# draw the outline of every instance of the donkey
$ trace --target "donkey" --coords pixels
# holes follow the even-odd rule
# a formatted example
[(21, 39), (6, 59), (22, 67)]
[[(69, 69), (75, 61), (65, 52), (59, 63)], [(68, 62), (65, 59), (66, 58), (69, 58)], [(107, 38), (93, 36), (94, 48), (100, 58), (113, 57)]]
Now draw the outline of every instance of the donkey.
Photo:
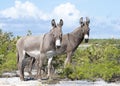
[[(63, 21), (61, 18), (59, 24), (56, 24), (54, 18), (51, 22), (52, 28), (49, 32), (43, 35), (35, 36), (28, 36), (22, 37), (18, 40), (16, 44), (17, 52), (17, 62), (18, 68), (20, 71), (20, 78), (21, 80), (25, 80), (24, 77), (24, 68), (23, 63), (25, 59), (25, 53), (26, 53), (32, 57), (35, 57), (36, 60), (39, 60), (41, 51), (40, 50), (41, 45), (45, 39), (44, 45), (45, 43), (45, 49), (49, 50), (48, 51), (47, 53), (50, 54), (52, 54), (52, 52), (48, 52), (51, 50), (57, 50), (55, 49), (60, 48), (62, 39), (62, 31)], [(37, 73), (37, 77), (38, 75), (40, 73)], [(50, 59), (49, 57), (48, 59)], [(42, 62), (41, 60), (40, 62)], [(39, 61), (38, 62), (39, 64)]]
[(89, 33), (90, 29), (89, 26), (90, 20), (87, 16), (86, 19), (86, 21), (83, 21), (83, 17), (81, 17), (80, 20), (80, 26), (75, 29), (75, 30), (70, 33), (66, 34), (62, 36), (62, 40), (61, 47), (58, 49), (56, 49), (56, 53), (59, 54), (66, 54), (67, 56), (67, 57), (64, 63), (64, 67), (66, 67), (67, 64), (70, 63), (71, 59), (72, 56), (75, 51), (79, 45), (83, 40), (84, 38), (86, 43), (87, 43), (89, 39)]

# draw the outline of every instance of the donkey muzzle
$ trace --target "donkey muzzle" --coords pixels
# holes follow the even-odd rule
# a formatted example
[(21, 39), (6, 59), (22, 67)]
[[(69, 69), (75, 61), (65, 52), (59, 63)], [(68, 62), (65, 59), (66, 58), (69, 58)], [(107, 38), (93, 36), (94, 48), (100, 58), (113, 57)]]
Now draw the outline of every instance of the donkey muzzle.
[(85, 43), (88, 43), (89, 39), (89, 36), (86, 34), (84, 35)]
[(59, 48), (61, 45), (60, 39), (57, 39), (55, 43), (57, 48)]

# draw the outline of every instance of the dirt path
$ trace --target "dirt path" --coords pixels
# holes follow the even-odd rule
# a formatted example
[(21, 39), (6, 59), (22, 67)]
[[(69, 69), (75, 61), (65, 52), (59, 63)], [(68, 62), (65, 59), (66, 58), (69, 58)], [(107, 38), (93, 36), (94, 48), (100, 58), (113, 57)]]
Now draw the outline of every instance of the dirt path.
[[(86, 80), (78, 80), (74, 81), (64, 80), (59, 81), (58, 77), (57, 77), (53, 80), (41, 80), (43, 81), (37, 80), (33, 80), (25, 81), (21, 81), (19, 77), (15, 77), (18, 76), (19, 72), (17, 71), (10, 73), (9, 72), (5, 73), (3, 73), (3, 77), (10, 77), (8, 78), (0, 78), (0, 86), (120, 86), (120, 81), (115, 83), (108, 83), (102, 80), (99, 80), (95, 82), (91, 82)], [(36, 73), (34, 72), (36, 71), (32, 72), (32, 73)], [(27, 75), (27, 73), (24, 74)], [(50, 83), (48, 84), (45, 83)]]
[(23, 81), (20, 81), (19, 77), (13, 77), (9, 78), (0, 78), (0, 86), (120, 86), (120, 82), (118, 83), (108, 83), (102, 80), (94, 82), (89, 82), (85, 80), (84, 81), (80, 80), (74, 81), (59, 81), (58, 83), (54, 84), (43, 84), (38, 80)]
[(19, 77), (14, 77), (10, 78), (0, 78), (0, 86), (44, 86), (40, 83), (42, 82), (40, 82), (36, 80), (37, 81), (31, 81), (33, 80), (29, 81), (20, 81)]

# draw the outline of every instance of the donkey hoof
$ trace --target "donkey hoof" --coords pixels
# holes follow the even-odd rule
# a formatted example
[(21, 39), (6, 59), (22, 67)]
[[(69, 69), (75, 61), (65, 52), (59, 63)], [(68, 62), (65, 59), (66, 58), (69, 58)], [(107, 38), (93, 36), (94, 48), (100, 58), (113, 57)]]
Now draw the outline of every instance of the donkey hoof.
[(54, 80), (50, 77), (45, 78), (50, 81), (52, 80)]
[(25, 78), (25, 81), (34, 80), (34, 78), (28, 77), (29, 78)]
[(49, 82), (50, 81), (54, 80), (52, 78), (48, 78)]
[(25, 81), (25, 79), (24, 78), (20, 78), (21, 81)]
[(39, 82), (42, 82), (42, 79), (38, 79)]
[(24, 81), (28, 81), (30, 79), (26, 78), (25, 77)]

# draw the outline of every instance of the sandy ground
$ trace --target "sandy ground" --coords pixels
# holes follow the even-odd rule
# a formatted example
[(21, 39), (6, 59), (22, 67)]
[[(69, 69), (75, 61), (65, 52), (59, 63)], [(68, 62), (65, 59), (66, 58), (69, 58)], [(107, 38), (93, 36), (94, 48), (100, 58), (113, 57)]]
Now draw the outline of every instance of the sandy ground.
[(120, 86), (120, 82), (112, 83), (108, 83), (102, 80), (101, 80), (94, 82), (90, 82), (85, 80), (81, 81), (83, 80), (71, 81), (59, 81), (58, 83), (54, 84), (42, 84), (41, 81), (37, 80), (22, 81), (20, 81), (19, 77), (13, 77), (9, 78), (0, 78), (0, 86)]
[[(10, 77), (8, 78), (0, 78), (0, 86), (120, 86), (120, 81), (116, 82), (108, 83), (100, 79), (97, 81), (93, 82), (85, 80), (81, 80), (71, 81), (66, 80), (68, 79), (62, 80), (60, 81), (56, 80), (57, 78), (53, 80), (52, 81), (46, 80), (40, 80), (42, 81), (38, 80), (33, 80), (25, 81), (21, 81), (19, 77), (15, 77), (19, 75), (19, 72), (17, 71), (15, 71), (11, 73), (9, 72), (3, 73), (2, 77)], [(36, 70), (33, 70), (32, 73), (34, 76), (36, 74)], [(28, 73), (25, 72), (25, 75), (28, 76), (29, 76)], [(48, 82), (46, 83), (53, 83), (51, 84), (44, 84), (44, 83)]]

